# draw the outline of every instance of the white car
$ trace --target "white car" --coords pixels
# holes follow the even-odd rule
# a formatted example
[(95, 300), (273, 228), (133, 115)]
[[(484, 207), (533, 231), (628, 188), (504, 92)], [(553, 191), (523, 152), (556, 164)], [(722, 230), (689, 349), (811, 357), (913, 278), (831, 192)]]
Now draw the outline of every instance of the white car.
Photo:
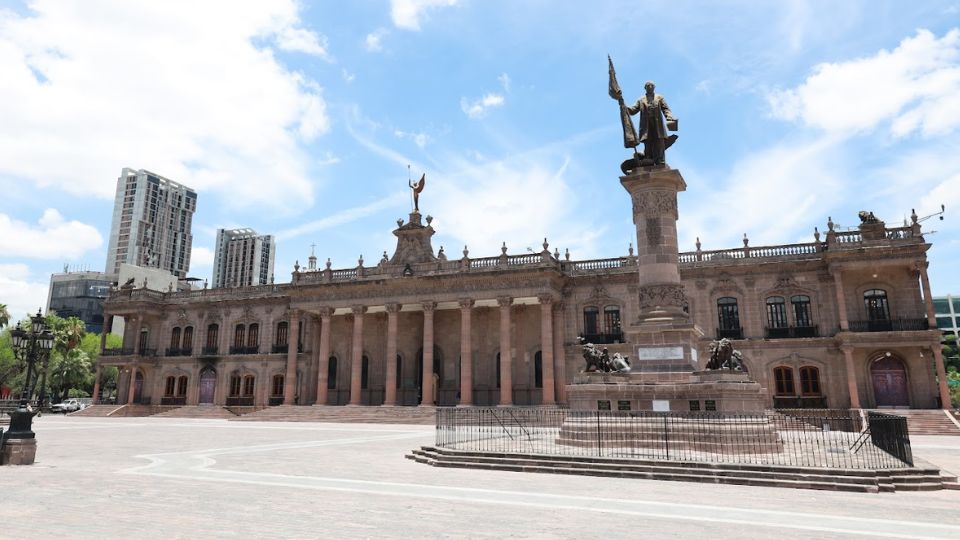
[(51, 406), (51, 412), (62, 412), (65, 413), (79, 411), (82, 407), (77, 399), (68, 399), (59, 403), (58, 403)]

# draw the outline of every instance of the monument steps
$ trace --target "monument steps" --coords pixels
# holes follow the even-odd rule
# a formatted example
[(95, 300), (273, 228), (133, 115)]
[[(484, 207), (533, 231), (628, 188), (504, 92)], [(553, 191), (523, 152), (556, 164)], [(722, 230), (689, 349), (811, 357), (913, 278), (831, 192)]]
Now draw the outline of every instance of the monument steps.
[(222, 419), (231, 419), (236, 418), (236, 414), (221, 406), (207, 405), (197, 405), (193, 406), (182, 406), (155, 414), (156, 417), (180, 418), (199, 418)]
[(727, 464), (672, 461), (622, 459), (584, 456), (580, 457), (473, 452), (457, 451), (432, 447), (421, 447), (405, 457), (418, 462), (439, 467), (456, 467), (527, 472), (586, 475), (711, 483), (861, 492), (923, 491), (950, 488), (944, 482), (950, 478), (942, 476), (936, 468), (922, 467), (891, 470), (839, 469), (790, 467), (749, 464)]
[(363, 423), (411, 424), (432, 425), (436, 422), (435, 411), (434, 407), (413, 407), (339, 406), (319, 405), (309, 406), (287, 405), (280, 405), (263, 409), (235, 418), (238, 421), (265, 421), (310, 422)]

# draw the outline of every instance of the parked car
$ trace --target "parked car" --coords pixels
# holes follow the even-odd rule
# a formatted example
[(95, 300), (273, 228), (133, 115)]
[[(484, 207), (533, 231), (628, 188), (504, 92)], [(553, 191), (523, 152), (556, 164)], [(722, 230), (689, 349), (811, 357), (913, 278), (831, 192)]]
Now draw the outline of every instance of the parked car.
[(78, 400), (71, 398), (58, 403), (51, 406), (51, 412), (61, 412), (65, 414), (69, 412), (79, 411), (82, 407), (82, 406)]

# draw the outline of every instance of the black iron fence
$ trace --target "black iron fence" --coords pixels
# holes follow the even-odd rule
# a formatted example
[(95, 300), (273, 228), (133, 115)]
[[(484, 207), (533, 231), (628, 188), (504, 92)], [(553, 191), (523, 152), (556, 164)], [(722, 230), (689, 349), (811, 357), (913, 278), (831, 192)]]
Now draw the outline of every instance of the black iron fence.
[(632, 459), (761, 464), (785, 466), (866, 469), (902, 468), (912, 465), (906, 421), (903, 417), (876, 413), (866, 414), (858, 410), (785, 410), (751, 414), (714, 413), (710, 412), (582, 411), (534, 407), (490, 408), (443, 408), (437, 410), (436, 443), (438, 447), (479, 452), (571, 456), (595, 456)]
[(848, 322), (850, 332), (875, 332), (898, 331), (921, 331), (929, 329), (929, 324), (927, 318), (902, 318), (898, 319), (866, 320), (852, 320)]

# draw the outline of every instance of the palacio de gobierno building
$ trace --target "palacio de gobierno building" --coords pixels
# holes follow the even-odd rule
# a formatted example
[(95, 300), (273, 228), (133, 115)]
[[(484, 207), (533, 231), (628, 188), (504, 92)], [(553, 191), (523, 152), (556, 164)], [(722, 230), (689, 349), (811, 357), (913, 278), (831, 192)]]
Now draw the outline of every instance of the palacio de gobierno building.
[[(395, 251), (368, 267), (361, 258), (353, 268), (318, 267), (312, 254), (306, 267), (295, 266), (290, 284), (164, 292), (129, 285), (112, 290), (103, 307), (107, 328), (116, 317), (124, 318), (123, 348), (103, 350), (96, 369), (95, 396), (100, 396), (102, 367), (118, 367), (117, 403), (160, 406), (209, 405), (258, 408), (279, 405), (425, 406), (566, 405), (565, 387), (584, 366), (578, 337), (629, 357), (634, 371), (643, 371), (642, 349), (630, 340), (644, 306), (639, 291), (646, 263), (643, 251), (605, 259), (572, 260), (544, 242), (540, 253), (510, 254), (506, 245), (494, 256), (472, 257), (467, 249), (452, 259), (432, 248), (432, 217), (421, 215), (417, 201), (407, 220), (397, 219)], [(837, 230), (831, 219), (822, 233), (815, 227), (812, 242), (769, 246), (744, 246), (714, 251), (697, 250), (666, 257), (679, 268), (684, 310), (700, 332), (691, 369), (703, 369), (712, 340), (728, 337), (742, 354), (746, 371), (768, 392), (770, 408), (929, 408), (950, 407), (927, 269), (927, 244), (915, 213), (907, 226), (889, 227), (870, 213), (863, 213), (857, 230)], [(679, 217), (676, 202), (662, 214), (675, 222)], [(608, 196), (630, 196), (611, 182)], [(677, 254), (675, 237), (665, 244)]]

